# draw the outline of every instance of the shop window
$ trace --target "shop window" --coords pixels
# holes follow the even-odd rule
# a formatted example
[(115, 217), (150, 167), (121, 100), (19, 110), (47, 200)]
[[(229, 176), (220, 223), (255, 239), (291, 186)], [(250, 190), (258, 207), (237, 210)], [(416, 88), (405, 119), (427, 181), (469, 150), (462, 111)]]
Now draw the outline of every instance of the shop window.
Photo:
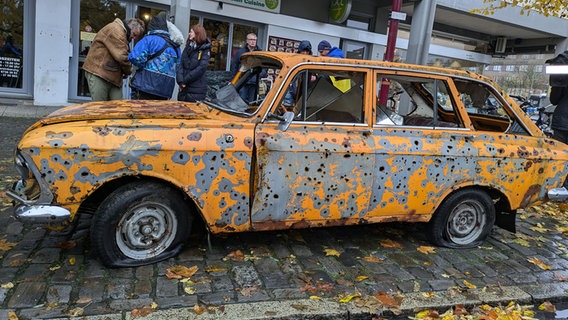
[[(260, 47), (258, 35), (258, 28), (256, 27), (249, 26), (237, 24), (234, 24), (233, 37), (232, 41), (231, 60), (237, 51), (241, 48), (246, 45), (247, 34), (254, 33), (257, 37), (257, 45)], [(261, 49), (266, 49), (265, 47)]]
[(203, 25), (208, 34), (208, 38), (210, 39), (212, 46), (211, 51), (211, 55), (208, 70), (226, 70), (227, 66), (227, 56), (228, 40), (230, 27), (230, 23), (226, 22), (209, 19), (203, 19)]
[(23, 31), (24, 11), (24, 6), (23, 1), (6, 0), (4, 4), (3, 10), (1, 15), (2, 19), (0, 33), (0, 87), (18, 88), (22, 88), (23, 52), (23, 39), (24, 35)]

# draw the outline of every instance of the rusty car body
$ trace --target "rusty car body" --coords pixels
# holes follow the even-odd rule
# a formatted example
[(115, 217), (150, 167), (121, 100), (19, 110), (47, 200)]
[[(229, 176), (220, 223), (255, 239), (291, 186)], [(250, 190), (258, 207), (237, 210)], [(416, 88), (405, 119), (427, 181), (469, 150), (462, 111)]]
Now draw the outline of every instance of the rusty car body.
[[(269, 52), (257, 52), (243, 55), (241, 69), (230, 84), (217, 90), (214, 96), (197, 103), (131, 100), (85, 103), (60, 109), (31, 126), (22, 137), (16, 152), (16, 165), (22, 177), (6, 193), (15, 200), (15, 216), (24, 221), (40, 223), (67, 223), (85, 211), (93, 214), (90, 233), (91, 246), (106, 266), (134, 266), (156, 262), (174, 256), (186, 242), (194, 219), (202, 219), (210, 233), (220, 233), (361, 224), (396, 221), (425, 222), (427, 237), (436, 245), (460, 248), (479, 245), (489, 235), (494, 224), (513, 229), (516, 210), (549, 200), (565, 200), (568, 192), (563, 186), (568, 172), (568, 146), (544, 136), (512, 99), (487, 78), (470, 72), (387, 62), (332, 58)], [(243, 101), (236, 92), (254, 74), (269, 76), (270, 87), (254, 101)]]

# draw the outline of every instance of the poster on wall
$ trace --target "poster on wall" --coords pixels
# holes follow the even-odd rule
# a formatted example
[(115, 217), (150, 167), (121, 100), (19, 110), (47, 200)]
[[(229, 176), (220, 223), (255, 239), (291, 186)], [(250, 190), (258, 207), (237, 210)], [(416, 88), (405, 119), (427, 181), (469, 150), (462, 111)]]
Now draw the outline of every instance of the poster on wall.
[(279, 37), (269, 36), (268, 43), (268, 51), (277, 52), (286, 52), (293, 53), (297, 52), (300, 42), (299, 40), (296, 40), (284, 38)]

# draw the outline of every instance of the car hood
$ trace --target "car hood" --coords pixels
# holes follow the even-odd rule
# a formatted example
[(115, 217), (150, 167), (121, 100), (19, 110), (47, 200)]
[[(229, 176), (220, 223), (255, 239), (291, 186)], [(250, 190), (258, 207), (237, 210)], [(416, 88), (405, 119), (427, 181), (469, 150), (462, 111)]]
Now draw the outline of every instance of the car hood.
[(131, 100), (115, 100), (109, 101), (91, 102), (64, 107), (52, 113), (38, 122), (32, 127), (43, 126), (58, 123), (77, 121), (104, 120), (105, 119), (150, 119), (155, 118), (204, 119), (218, 118), (219, 112), (211, 109), (206, 105), (202, 103), (190, 103), (177, 101)]

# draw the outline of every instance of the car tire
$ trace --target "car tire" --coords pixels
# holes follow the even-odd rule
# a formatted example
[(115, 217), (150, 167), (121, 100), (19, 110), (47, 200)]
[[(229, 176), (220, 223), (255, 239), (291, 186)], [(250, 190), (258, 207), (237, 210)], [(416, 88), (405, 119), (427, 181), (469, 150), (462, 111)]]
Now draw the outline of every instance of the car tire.
[(462, 189), (452, 194), (444, 200), (427, 225), (427, 236), (432, 243), (438, 246), (457, 248), (470, 248), (482, 244), (491, 232), (495, 221), (495, 207), (491, 198), (486, 192), (478, 189)]
[(99, 206), (93, 218), (90, 233), (90, 242), (93, 250), (103, 264), (108, 267), (131, 267), (145, 265), (164, 260), (177, 255), (187, 241), (190, 233), (193, 218), (192, 209), (184, 200), (180, 192), (160, 183), (137, 181), (120, 187), (110, 194)]

